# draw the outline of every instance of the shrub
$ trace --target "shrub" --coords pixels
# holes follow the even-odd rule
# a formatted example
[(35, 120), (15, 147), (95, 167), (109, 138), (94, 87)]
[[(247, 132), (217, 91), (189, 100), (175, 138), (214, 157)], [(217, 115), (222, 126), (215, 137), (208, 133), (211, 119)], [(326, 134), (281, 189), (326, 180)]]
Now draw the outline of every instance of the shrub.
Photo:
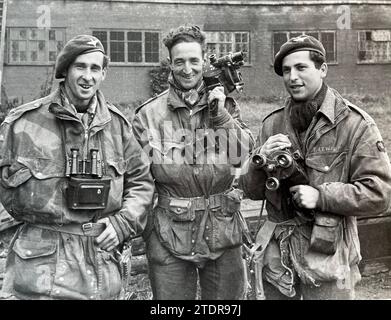
[(162, 60), (159, 67), (156, 67), (150, 70), (149, 74), (151, 78), (151, 90), (153, 95), (159, 94), (167, 89), (168, 89), (168, 77), (170, 73), (170, 69), (168, 60)]

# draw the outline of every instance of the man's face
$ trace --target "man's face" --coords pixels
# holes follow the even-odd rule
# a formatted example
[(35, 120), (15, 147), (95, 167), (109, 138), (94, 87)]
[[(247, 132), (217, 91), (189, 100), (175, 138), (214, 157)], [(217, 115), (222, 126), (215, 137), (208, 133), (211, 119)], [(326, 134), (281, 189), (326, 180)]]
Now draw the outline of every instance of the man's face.
[(65, 79), (65, 86), (68, 97), (75, 106), (87, 106), (94, 95), (99, 88), (106, 75), (106, 71), (103, 67), (104, 56), (102, 52), (97, 51), (79, 55), (69, 67)]
[(327, 74), (327, 66), (324, 62), (319, 70), (316, 68), (314, 62), (310, 59), (310, 55), (309, 51), (298, 51), (285, 56), (282, 62), (283, 80), (286, 88), (293, 100), (305, 102), (313, 98), (321, 87), (323, 80)]
[(196, 42), (182, 42), (178, 43), (171, 48), (170, 60), (170, 64), (173, 75), (176, 80), (183, 88), (183, 89), (188, 90), (196, 87), (197, 83), (199, 82), (202, 77), (202, 71), (204, 62), (201, 45)]

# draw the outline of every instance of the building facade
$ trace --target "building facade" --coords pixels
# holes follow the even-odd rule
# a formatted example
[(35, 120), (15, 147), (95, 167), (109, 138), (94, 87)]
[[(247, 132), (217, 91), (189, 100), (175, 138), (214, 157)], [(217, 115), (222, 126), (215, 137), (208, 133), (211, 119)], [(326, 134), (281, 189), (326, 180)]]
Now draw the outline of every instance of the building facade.
[(274, 55), (279, 46), (290, 37), (305, 33), (313, 35), (322, 41), (326, 48), (329, 67), (328, 83), (343, 93), (352, 93), (378, 95), (391, 95), (391, 1), (361, 0), (285, 1), (190, 0), (186, 1), (160, 0), (155, 1), (115, 0), (90, 1), (86, 0), (8, 0), (3, 75), (3, 89), (9, 98), (25, 102), (37, 98), (42, 91), (52, 84), (52, 75), (57, 54), (67, 40), (78, 34), (92, 34), (101, 39), (111, 59), (109, 72), (102, 88), (110, 101), (127, 103), (144, 100), (151, 96), (149, 71), (169, 56), (161, 41), (169, 30), (185, 23), (197, 24), (207, 33), (208, 53), (224, 54), (240, 50), (246, 53), (246, 62), (242, 69), (245, 85), (244, 94), (251, 97), (280, 97), (285, 95), (281, 79), (274, 73), (272, 65)]

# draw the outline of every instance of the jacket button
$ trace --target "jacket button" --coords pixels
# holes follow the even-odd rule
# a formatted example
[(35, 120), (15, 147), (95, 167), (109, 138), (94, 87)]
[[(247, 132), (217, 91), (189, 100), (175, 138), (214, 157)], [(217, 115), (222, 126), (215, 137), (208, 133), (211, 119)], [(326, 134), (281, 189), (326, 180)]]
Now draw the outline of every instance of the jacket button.
[(209, 240), (209, 239), (208, 235), (206, 238), (205, 236), (205, 240)]
[(191, 252), (191, 255), (195, 255), (195, 252)]
[(204, 227), (206, 228), (207, 231), (209, 228), (209, 226)]
[(182, 211), (180, 210), (182, 209), (178, 208), (176, 210), (178, 213)]
[(330, 169), (329, 166), (326, 165), (324, 168), (325, 171), (328, 171)]
[(195, 240), (193, 239), (192, 238), (191, 243), (195, 243)]
[(59, 279), (60, 282), (63, 282), (64, 280), (63, 276), (62, 278), (61, 276)]
[(30, 256), (32, 253), (32, 251), (28, 250), (26, 251), (26, 255)]

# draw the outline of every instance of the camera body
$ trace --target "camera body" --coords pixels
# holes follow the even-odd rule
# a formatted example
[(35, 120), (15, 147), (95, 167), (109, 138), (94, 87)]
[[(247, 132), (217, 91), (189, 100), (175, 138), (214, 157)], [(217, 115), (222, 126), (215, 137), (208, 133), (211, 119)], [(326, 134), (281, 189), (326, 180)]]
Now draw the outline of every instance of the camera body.
[(110, 189), (111, 179), (109, 178), (103, 178), (103, 162), (101, 161), (98, 149), (90, 149), (89, 158), (80, 160), (78, 149), (74, 148), (71, 151), (71, 158), (67, 157), (66, 177), (69, 177), (68, 185), (66, 192), (66, 196), (68, 208), (75, 210), (92, 210), (105, 209), (107, 205), (108, 197)]
[(222, 57), (218, 58), (213, 54), (209, 56), (209, 60), (210, 64), (208, 69), (204, 71), (203, 75), (206, 86), (208, 91), (212, 90), (216, 87), (222, 85), (225, 89), (226, 94), (230, 93), (235, 90), (241, 92), (243, 89), (244, 84), (242, 76), (239, 69), (244, 63), (244, 52), (236, 52), (234, 53), (230, 53)]

